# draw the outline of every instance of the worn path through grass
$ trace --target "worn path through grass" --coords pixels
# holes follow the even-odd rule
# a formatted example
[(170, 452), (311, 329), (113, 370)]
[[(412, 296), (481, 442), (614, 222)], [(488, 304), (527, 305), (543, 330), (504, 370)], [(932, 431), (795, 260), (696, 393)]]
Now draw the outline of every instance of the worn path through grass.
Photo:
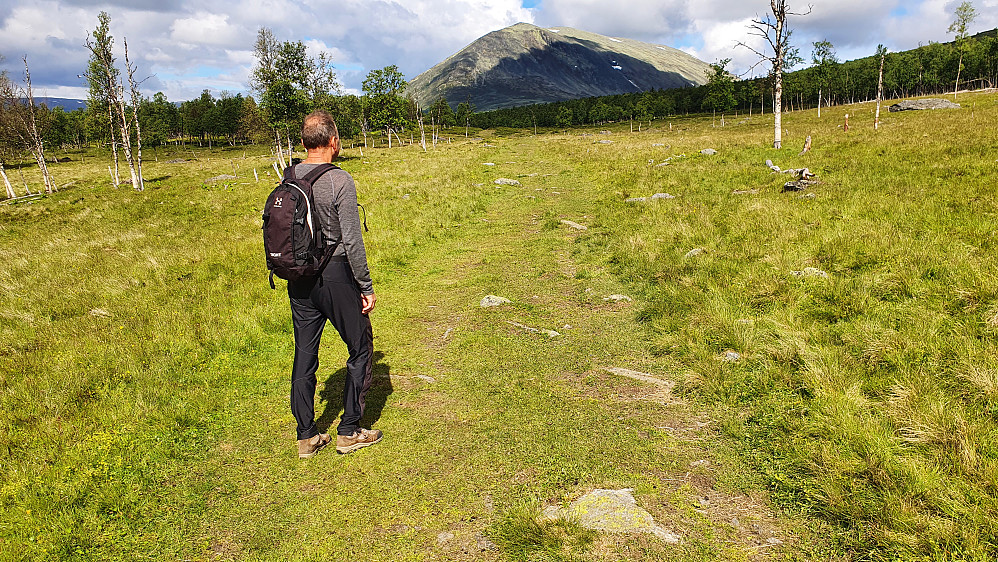
[[(259, 252), (258, 212), (268, 188), (266, 182), (192, 188), (183, 175), (207, 174), (201, 162), (176, 165), (145, 193), (68, 191), (27, 207), (7, 209), (3, 237), (5, 293), (4, 410), (6, 427), (1, 550), (5, 559), (355, 559), (378, 560), (483, 559), (740, 559), (773, 551), (769, 538), (791, 539), (773, 519), (756, 482), (712, 432), (712, 422), (652, 385), (608, 374), (605, 367), (633, 368), (664, 378), (683, 376), (652, 357), (632, 303), (603, 300), (625, 289), (598, 263), (579, 263), (575, 241), (580, 233), (559, 223), (565, 217), (584, 224), (597, 186), (546, 140), (520, 139), (489, 148), (472, 141), (429, 153), (379, 151), (341, 164), (356, 175), (370, 214), (369, 245), (380, 299), (375, 321), (377, 359), (367, 418), (387, 434), (382, 444), (345, 457), (328, 451), (304, 463), (296, 458), (287, 395), (292, 345), (286, 295), (268, 289)], [(542, 506), (566, 503), (595, 488), (629, 488), (660, 524), (684, 538), (671, 546), (649, 535), (596, 535), (569, 523), (536, 521)], [(330, 328), (324, 343), (317, 411), (322, 426), (336, 423), (345, 352)], [(55, 232), (45, 254), (26, 252), (22, 243), (42, 231)], [(513, 302), (491, 310), (478, 306), (485, 294), (506, 296)], [(524, 185), (496, 188), (493, 178), (518, 176)], [(555, 339), (518, 325), (559, 331)], [(579, 149), (590, 141), (561, 138)]]

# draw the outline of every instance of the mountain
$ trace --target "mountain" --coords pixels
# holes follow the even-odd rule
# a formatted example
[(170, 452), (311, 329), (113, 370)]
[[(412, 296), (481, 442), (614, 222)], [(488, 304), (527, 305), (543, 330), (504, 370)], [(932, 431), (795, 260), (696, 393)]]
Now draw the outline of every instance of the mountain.
[(62, 107), (66, 112), (70, 112), (76, 109), (86, 109), (86, 101), (82, 100), (65, 98), (50, 97), (40, 96), (42, 97), (35, 96), (35, 104), (40, 104), (44, 103), (48, 108), (53, 109), (56, 107)]
[(452, 105), (470, 99), (478, 111), (580, 98), (705, 84), (708, 64), (675, 48), (627, 39), (610, 37), (566, 27), (542, 28), (527, 23), (520, 23), (487, 34), (411, 81), (409, 90), (424, 108), (444, 96)]

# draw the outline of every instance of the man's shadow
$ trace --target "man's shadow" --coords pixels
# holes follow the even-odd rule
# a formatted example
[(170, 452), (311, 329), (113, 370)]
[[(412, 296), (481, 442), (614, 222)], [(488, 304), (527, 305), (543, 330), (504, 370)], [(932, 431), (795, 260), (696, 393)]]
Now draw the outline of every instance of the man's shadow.
[[(361, 421), (361, 426), (371, 428), (380, 418), (388, 397), (393, 391), (389, 365), (381, 362), (384, 357), (384, 352), (375, 351), (373, 359), (373, 380), (370, 388), (366, 396), (364, 415)], [(325, 382), (324, 388), (319, 392), (320, 401), (325, 402), (324, 410), (315, 423), (320, 431), (327, 434), (332, 429), (343, 409), (343, 391), (346, 375), (346, 368), (342, 367), (330, 376)]]

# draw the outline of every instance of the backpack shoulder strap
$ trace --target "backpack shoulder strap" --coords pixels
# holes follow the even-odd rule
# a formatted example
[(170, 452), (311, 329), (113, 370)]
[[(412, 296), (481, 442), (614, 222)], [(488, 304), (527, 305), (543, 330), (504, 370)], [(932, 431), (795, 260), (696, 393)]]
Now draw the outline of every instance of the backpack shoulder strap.
[(324, 163), (318, 165), (303, 177), (301, 179), (311, 185), (320, 177), (327, 172), (334, 169), (338, 169), (338, 167), (330, 163)]
[(286, 180), (292, 179), (297, 179), (294, 169), (296, 166), (292, 165), (285, 168), (283, 174), (283, 179)]

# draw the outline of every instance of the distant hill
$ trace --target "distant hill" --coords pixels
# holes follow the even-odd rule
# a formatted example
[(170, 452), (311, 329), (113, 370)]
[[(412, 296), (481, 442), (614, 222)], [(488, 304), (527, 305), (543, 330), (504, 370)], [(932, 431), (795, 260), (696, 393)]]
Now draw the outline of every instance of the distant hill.
[(675, 48), (622, 38), (614, 38), (566, 27), (542, 28), (526, 23), (519, 24), (487, 34), (411, 81), (409, 89), (424, 108), (443, 96), (453, 105), (470, 99), (478, 111), (573, 99), (705, 84), (708, 64)]
[(52, 97), (35, 97), (35, 104), (45, 104), (48, 108), (53, 109), (56, 107), (62, 107), (67, 113), (79, 109), (86, 109), (86, 100)]

